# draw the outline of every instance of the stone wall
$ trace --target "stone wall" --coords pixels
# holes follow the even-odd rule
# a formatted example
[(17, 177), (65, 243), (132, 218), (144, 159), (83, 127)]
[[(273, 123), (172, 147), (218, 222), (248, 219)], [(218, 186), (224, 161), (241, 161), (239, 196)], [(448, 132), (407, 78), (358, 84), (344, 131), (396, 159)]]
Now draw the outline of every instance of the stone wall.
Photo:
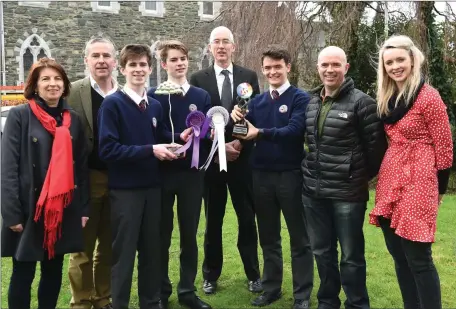
[[(118, 52), (125, 44), (134, 43), (142, 43), (150, 45), (155, 41), (162, 39), (180, 39), (190, 47), (190, 73), (198, 69), (197, 62), (201, 59), (203, 48), (206, 47), (210, 31), (214, 26), (213, 22), (201, 21), (198, 12), (198, 2), (164, 2), (165, 12), (163, 17), (142, 16), (139, 7), (140, 2), (119, 2), (120, 9), (118, 14), (99, 12), (93, 12), (90, 2), (51, 2), (47, 8), (20, 6), (17, 1), (6, 1), (4, 5), (5, 46), (7, 85), (16, 85), (19, 78), (19, 57), (20, 49), (24, 40), (34, 33), (40, 36), (47, 44), (51, 51), (51, 56), (63, 65), (72, 81), (84, 77), (85, 68), (83, 60), (83, 50), (86, 42), (90, 37), (101, 33), (111, 38), (116, 45)], [(118, 81), (123, 82), (123, 76), (119, 73)]]

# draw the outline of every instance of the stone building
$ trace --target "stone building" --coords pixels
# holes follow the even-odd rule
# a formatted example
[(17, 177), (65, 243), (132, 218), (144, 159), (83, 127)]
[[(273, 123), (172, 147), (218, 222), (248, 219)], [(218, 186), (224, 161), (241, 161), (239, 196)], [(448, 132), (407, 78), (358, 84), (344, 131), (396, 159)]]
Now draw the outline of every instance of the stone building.
[[(62, 1), (43, 2), (39, 1), (3, 1), (3, 19), (4, 24), (6, 85), (21, 85), (25, 80), (32, 63), (38, 59), (46, 56), (54, 58), (63, 65), (72, 81), (82, 78), (87, 74), (83, 59), (85, 43), (94, 35), (103, 35), (110, 38), (115, 43), (118, 53), (124, 45), (131, 43), (142, 43), (150, 45), (154, 52), (158, 41), (166, 39), (180, 39), (189, 46), (190, 73), (210, 65), (210, 54), (207, 48), (209, 35), (212, 28), (216, 26), (213, 21), (220, 11), (221, 2), (127, 1), (66, 2)], [(167, 74), (160, 69), (158, 57), (149, 81), (149, 86), (154, 86), (161, 82)], [(124, 82), (123, 76), (116, 71), (120, 83)]]

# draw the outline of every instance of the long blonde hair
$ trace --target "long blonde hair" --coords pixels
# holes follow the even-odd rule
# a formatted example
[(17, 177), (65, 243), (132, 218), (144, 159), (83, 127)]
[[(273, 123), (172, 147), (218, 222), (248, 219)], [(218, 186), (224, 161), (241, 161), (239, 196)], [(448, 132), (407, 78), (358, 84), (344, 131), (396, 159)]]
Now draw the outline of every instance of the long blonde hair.
[[(393, 35), (385, 41), (380, 49), (379, 54), (377, 77), (377, 111), (380, 116), (389, 115), (388, 103), (392, 96), (398, 91), (395, 106), (397, 106), (398, 102), (403, 98), (407, 105), (418, 88), (421, 80), (421, 68), (424, 61), (424, 55), (415, 45), (409, 37), (404, 35)], [(394, 80), (390, 78), (385, 69), (383, 61), (383, 55), (385, 50), (390, 48), (400, 48), (408, 51), (412, 61), (412, 66), (410, 74), (405, 81), (403, 89), (400, 92)]]

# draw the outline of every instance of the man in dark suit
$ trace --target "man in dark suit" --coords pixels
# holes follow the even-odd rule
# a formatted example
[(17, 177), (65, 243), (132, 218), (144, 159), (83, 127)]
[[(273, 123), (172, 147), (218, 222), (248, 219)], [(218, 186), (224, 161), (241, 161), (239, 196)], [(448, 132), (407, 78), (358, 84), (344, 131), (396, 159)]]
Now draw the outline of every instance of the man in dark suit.
[(84, 230), (84, 242), (85, 248), (83, 252), (70, 254), (69, 267), (68, 272), (72, 296), (70, 303), (70, 308), (96, 308), (107, 309), (111, 308), (111, 260), (112, 254), (111, 243), (110, 210), (108, 195), (108, 181), (106, 164), (100, 160), (98, 152), (98, 132), (97, 117), (100, 106), (105, 97), (117, 91), (118, 87), (117, 83), (111, 75), (117, 64), (114, 45), (109, 39), (101, 37), (92, 38), (86, 45), (85, 52), (85, 62), (90, 73), (88, 77), (79, 80), (72, 83), (72, 90), (68, 98), (68, 103), (81, 117), (88, 140), (89, 153), (88, 163), (90, 175), (91, 197), (91, 209), (90, 218)]
[[(251, 175), (248, 162), (253, 143), (244, 143), (232, 138), (232, 126), (226, 126), (226, 155), (228, 163), (228, 171), (219, 171), (218, 161), (216, 157), (205, 174), (205, 189), (204, 196), (206, 219), (206, 225), (204, 247), (203, 277), (204, 277), (203, 289), (206, 294), (213, 294), (217, 287), (217, 281), (220, 276), (223, 262), (222, 241), (222, 228), (227, 199), (227, 186), (230, 192), (232, 203), (237, 215), (239, 227), (238, 242), (237, 244), (248, 280), (248, 290), (257, 293), (262, 292), (257, 251), (258, 239), (253, 205)], [(232, 31), (225, 27), (217, 27), (211, 32), (209, 47), (215, 61), (214, 65), (193, 74), (190, 79), (190, 83), (207, 91), (211, 97), (211, 106), (224, 106), (230, 113), (236, 103), (236, 88), (240, 83), (247, 82), (253, 86), (253, 96), (260, 93), (257, 75), (254, 71), (241, 67), (232, 63), (232, 54), (235, 49)]]

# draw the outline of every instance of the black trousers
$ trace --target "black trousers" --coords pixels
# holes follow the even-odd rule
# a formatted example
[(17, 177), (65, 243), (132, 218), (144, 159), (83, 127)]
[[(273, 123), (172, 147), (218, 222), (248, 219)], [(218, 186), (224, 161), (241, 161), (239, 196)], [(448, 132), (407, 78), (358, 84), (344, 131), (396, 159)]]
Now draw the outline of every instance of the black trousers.
[(110, 190), (109, 194), (111, 206), (112, 250), (112, 259), (111, 286), (113, 309), (128, 309), (130, 297), (134, 264), (137, 250), (138, 252), (138, 285), (139, 307), (143, 309), (158, 308), (160, 295), (160, 270), (160, 227), (161, 205), (161, 188), (152, 188), (148, 189), (142, 189)]
[(293, 285), (293, 295), (295, 299), (309, 300), (313, 286), (313, 257), (307, 233), (304, 211), (301, 199), (302, 181), (302, 175), (299, 170), (276, 172), (253, 170), (253, 184), (257, 218), (258, 222), (260, 244), (263, 251), (264, 264), (263, 277), (263, 288), (265, 292), (274, 293), (281, 291), (283, 276), (283, 265), (281, 239), (281, 211), (285, 219), (290, 238), (291, 257)]
[[(31, 287), (35, 277), (36, 263), (38, 262), (30, 261), (18, 261), (13, 258), (13, 269), (10, 282), (8, 294), (8, 308), (13, 309), (27, 309), (31, 308)], [(49, 261), (46, 256), (44, 260), (40, 262), (41, 272), (38, 290), (38, 309), (55, 309), (56, 307), (61, 287), (62, 279), (62, 271), (64, 255), (57, 255)]]
[(222, 229), (228, 195), (227, 186), (229, 189), (233, 206), (236, 212), (239, 228), (237, 245), (244, 267), (245, 272), (248, 280), (253, 281), (260, 278), (257, 246), (258, 248), (258, 238), (253, 205), (251, 172), (247, 161), (248, 157), (241, 158), (232, 162), (228, 162), (228, 172), (219, 172), (219, 164), (211, 164), (206, 173), (205, 179), (204, 200), (206, 219), (206, 226), (204, 242), (204, 251), (203, 276), (205, 280), (214, 281), (218, 280), (221, 274), (223, 262), (222, 239)]
[(379, 216), (379, 222), (383, 232), (387, 248), (394, 260), (396, 273), (404, 304), (404, 309), (442, 309), (441, 298), (441, 293), (439, 276), (433, 262), (432, 255), (431, 243), (424, 243), (407, 240), (397, 235), (394, 230), (390, 227), (391, 221)]
[(174, 215), (173, 208), (175, 199), (177, 196), (177, 217), (179, 226), (180, 238), (180, 281), (177, 288), (178, 296), (180, 298), (191, 296), (196, 290), (194, 283), (196, 277), (198, 266), (198, 256), (197, 233), (201, 210), (203, 194), (204, 178), (204, 173), (196, 170), (185, 170), (183, 171), (167, 171), (164, 175), (164, 183), (162, 191), (161, 237), (161, 255), (162, 273), (161, 298), (166, 299), (172, 294), (172, 286), (168, 275), (169, 261), (169, 251), (172, 236)]
[[(366, 207), (366, 202), (351, 202), (328, 199), (315, 199), (303, 195), (303, 202), (308, 225), (308, 231), (320, 278), (320, 284), (317, 296), (319, 304), (318, 309), (339, 309), (341, 304), (339, 296), (342, 286), (346, 295), (345, 308), (350, 309), (358, 308), (363, 309), (370, 309), (370, 303), (366, 283), (366, 272), (365, 249), (363, 226)], [(341, 250), (340, 271), (338, 260), (337, 241), (339, 241)]]

